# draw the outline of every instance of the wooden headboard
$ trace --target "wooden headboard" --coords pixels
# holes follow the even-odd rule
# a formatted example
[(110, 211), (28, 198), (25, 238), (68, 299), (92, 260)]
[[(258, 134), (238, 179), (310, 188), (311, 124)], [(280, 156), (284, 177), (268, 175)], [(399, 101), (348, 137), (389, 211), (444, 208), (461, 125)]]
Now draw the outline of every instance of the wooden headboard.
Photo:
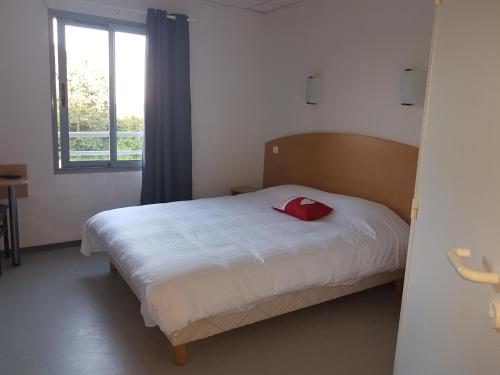
[[(266, 143), (265, 148), (264, 175), (263, 181), (264, 187), (268, 187), (286, 184), (296, 184), (313, 187), (329, 192), (363, 198), (386, 205), (406, 221), (409, 222), (417, 168), (418, 148), (398, 142), (367, 136), (337, 133), (310, 133), (284, 137)], [(277, 155), (272, 150), (276, 145), (280, 151)]]

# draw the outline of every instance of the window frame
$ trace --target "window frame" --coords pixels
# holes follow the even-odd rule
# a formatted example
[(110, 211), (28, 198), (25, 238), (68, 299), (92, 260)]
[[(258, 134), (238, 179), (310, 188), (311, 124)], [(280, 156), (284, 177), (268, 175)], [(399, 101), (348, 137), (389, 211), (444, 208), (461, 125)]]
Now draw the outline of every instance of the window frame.
[[(117, 153), (117, 138), (115, 80), (115, 32), (123, 32), (141, 35), (146, 35), (146, 24), (140, 23), (58, 10), (48, 9), (50, 77), (52, 126), (54, 169), (55, 174), (129, 171), (142, 170), (142, 160), (118, 160)], [(82, 161), (70, 161), (69, 152), (69, 129), (67, 99), (67, 78), (65, 52), (65, 37), (64, 28), (67, 25), (81, 26), (108, 31), (109, 45), (109, 113), (110, 160)], [(58, 45), (54, 47), (54, 30), (52, 21), (53, 17), (57, 18), (57, 25)], [(61, 106), (61, 98), (57, 100), (57, 89), (55, 85), (59, 85), (59, 91), (64, 93), (66, 105)], [(55, 47), (58, 51), (59, 81), (56, 76)], [(59, 145), (61, 150), (61, 166), (59, 162)], [(60, 125), (60, 139), (59, 141), (58, 121)]]

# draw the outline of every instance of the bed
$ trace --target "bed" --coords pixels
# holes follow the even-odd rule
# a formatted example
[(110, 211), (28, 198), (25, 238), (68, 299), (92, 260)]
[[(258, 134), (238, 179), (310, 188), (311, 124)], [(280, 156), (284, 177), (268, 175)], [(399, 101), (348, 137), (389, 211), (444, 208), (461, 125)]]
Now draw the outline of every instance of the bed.
[[(222, 332), (379, 285), (402, 279), (409, 232), (408, 222), (417, 163), (418, 148), (387, 140), (350, 134), (317, 133), (296, 135), (275, 140), (266, 143), (264, 169), (264, 190), (232, 197), (223, 197), (119, 209), (98, 213), (85, 224), (81, 251), (84, 255), (105, 251), (109, 254), (111, 267), (119, 272), (141, 302), (141, 312), (147, 326), (159, 326), (174, 347), (174, 363), (186, 364), (186, 344)], [(271, 209), (272, 204), (292, 196), (304, 196), (330, 205), (336, 212), (316, 221), (305, 222)]]

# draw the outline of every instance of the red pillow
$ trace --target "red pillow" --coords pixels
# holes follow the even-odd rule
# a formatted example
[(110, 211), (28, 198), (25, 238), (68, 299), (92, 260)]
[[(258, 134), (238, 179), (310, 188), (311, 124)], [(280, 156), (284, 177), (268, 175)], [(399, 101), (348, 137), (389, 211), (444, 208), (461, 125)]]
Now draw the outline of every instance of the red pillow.
[(323, 217), (327, 215), (333, 211), (332, 208), (324, 204), (305, 197), (294, 197), (275, 204), (272, 207), (277, 210), (306, 221), (310, 221), (318, 219)]

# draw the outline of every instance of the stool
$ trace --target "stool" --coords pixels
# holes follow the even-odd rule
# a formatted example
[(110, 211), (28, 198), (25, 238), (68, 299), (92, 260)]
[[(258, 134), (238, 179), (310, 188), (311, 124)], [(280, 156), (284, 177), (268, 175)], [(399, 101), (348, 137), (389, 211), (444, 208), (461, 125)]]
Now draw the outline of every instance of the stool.
[[(4, 249), (6, 258), (10, 257), (10, 250), (8, 232), (8, 206), (0, 204), (0, 239), (3, 235), (4, 241)], [(1, 274), (1, 255), (0, 257), (0, 276)]]

